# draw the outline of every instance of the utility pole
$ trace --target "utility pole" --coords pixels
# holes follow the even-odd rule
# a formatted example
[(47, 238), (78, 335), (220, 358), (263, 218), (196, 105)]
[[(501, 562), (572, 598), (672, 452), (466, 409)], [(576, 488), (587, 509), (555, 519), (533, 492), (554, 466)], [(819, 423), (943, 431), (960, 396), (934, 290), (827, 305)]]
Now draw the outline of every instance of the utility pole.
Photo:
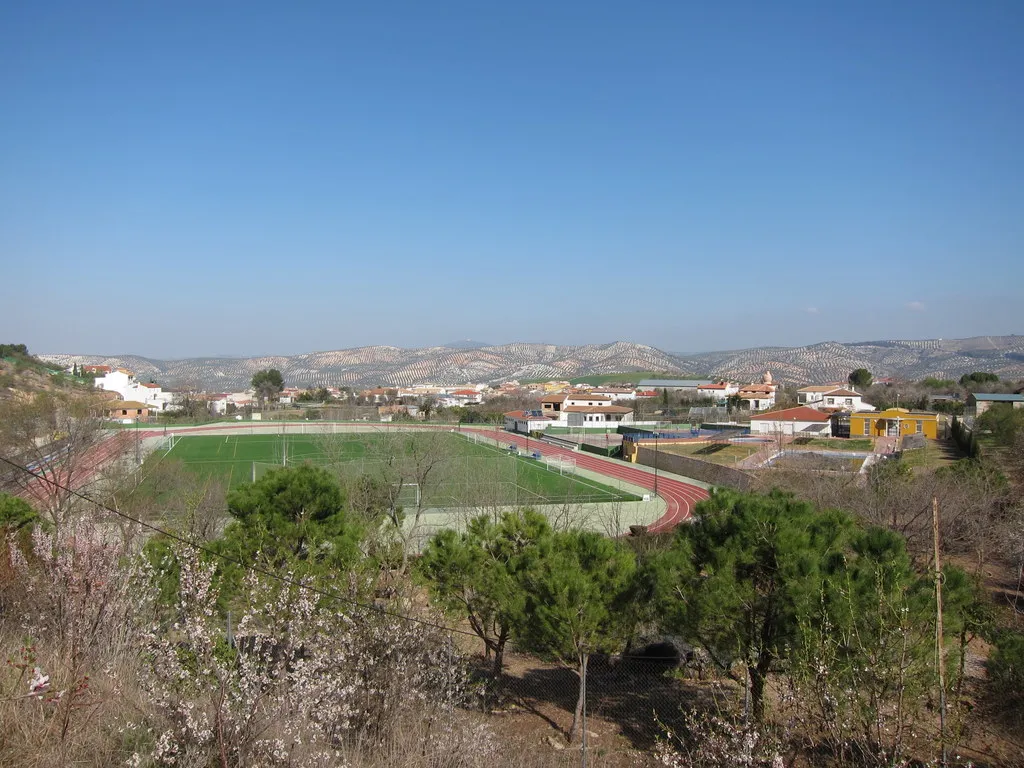
[(655, 448), (654, 485), (653, 492), (656, 497), (658, 494), (658, 475), (659, 453), (659, 434), (656, 430), (654, 434), (655, 438)]
[(932, 503), (932, 516), (936, 595), (936, 647), (939, 684), (939, 710), (940, 726), (939, 731), (941, 752), (940, 761), (941, 768), (947, 768), (947, 751), (945, 739), (946, 702), (945, 691), (945, 668), (943, 634), (943, 608), (942, 587), (943, 577), (941, 563), (939, 523), (939, 509), (937, 496), (933, 496)]

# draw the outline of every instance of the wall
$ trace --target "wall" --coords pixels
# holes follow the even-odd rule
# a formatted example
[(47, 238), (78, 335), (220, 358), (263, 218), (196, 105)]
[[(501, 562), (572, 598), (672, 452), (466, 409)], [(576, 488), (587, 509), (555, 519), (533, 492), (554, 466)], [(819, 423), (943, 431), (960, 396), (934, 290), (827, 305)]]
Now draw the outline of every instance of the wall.
[(623, 458), (629, 460), (631, 455), (635, 454), (636, 462), (653, 468), (657, 457), (657, 469), (698, 480), (714, 485), (728, 487), (740, 490), (749, 490), (754, 480), (751, 476), (738, 470), (708, 462), (655, 450), (629, 441), (623, 441)]

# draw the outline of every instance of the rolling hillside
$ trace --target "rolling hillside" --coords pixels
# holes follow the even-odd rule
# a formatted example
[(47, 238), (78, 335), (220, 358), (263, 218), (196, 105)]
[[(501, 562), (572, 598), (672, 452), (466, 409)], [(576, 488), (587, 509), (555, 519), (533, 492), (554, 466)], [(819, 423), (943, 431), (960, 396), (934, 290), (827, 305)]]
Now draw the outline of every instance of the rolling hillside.
[(247, 358), (199, 358), (166, 361), (131, 355), (40, 354), (41, 358), (63, 365), (103, 364), (132, 369), (141, 379), (153, 379), (167, 386), (186, 386), (213, 391), (227, 391), (247, 388), (254, 371), (272, 367), (280, 369), (289, 386), (395, 386), (426, 382), (448, 384), (558, 378), (567, 379), (626, 371), (649, 372), (751, 381), (769, 369), (778, 382), (806, 384), (842, 380), (855, 368), (866, 367), (877, 376), (918, 379), (928, 376), (951, 379), (976, 370), (992, 371), (1007, 379), (1024, 379), (1024, 335), (953, 340), (877, 341), (854, 343), (825, 342), (801, 347), (768, 347), (687, 355), (671, 354), (650, 346), (628, 342), (578, 346), (523, 343), (462, 349), (447, 347), (412, 349), (378, 346), (295, 355)]

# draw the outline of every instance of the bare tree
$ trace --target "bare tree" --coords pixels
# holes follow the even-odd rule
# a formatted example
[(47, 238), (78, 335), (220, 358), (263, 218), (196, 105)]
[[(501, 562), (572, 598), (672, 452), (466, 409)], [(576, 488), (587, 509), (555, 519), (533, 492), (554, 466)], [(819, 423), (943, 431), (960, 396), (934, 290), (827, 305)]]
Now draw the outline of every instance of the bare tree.
[[(376, 470), (378, 477), (386, 491), (385, 498), (387, 506), (385, 514), (402, 544), (402, 571), (407, 568), (410, 544), (419, 531), (426, 502), (440, 478), (442, 468), (449, 458), (446, 433), (439, 430), (407, 431), (387, 429), (375, 443), (374, 456), (378, 461)], [(416, 502), (409, 511), (400, 502), (403, 487), (414, 486), (416, 490)]]
[(86, 486), (106, 461), (124, 452), (130, 442), (123, 433), (105, 436), (100, 415), (100, 401), (96, 396), (53, 392), (42, 392), (25, 401), (6, 401), (0, 405), (0, 450), (2, 454), (31, 471), (10, 471), (6, 473), (7, 484), (18, 494), (32, 501), (48, 522), (59, 532), (82, 504), (75, 492)]

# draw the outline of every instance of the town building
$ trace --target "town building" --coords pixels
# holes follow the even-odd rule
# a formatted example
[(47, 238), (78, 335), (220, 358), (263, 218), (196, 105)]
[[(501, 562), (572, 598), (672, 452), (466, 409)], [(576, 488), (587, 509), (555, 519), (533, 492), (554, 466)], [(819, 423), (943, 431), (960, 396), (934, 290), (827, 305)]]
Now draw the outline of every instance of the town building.
[(722, 381), (697, 387), (696, 393), (698, 396), (714, 398), (718, 402), (724, 401), (729, 397), (738, 393), (740, 388), (738, 384), (731, 382)]
[(504, 426), (506, 431), (528, 434), (532, 432), (546, 430), (554, 421), (537, 410), (516, 410), (503, 414)]
[(621, 400), (631, 400), (635, 398), (635, 392), (633, 389), (609, 387), (594, 387), (588, 390), (588, 394), (606, 397), (613, 402)]
[(112, 400), (103, 404), (102, 409), (107, 417), (125, 422), (146, 419), (150, 416), (150, 408), (148, 404), (136, 401)]
[(827, 437), (831, 436), (831, 416), (819, 410), (808, 406), (795, 407), (751, 416), (750, 426), (751, 434), (772, 435)]
[(967, 399), (967, 406), (975, 416), (980, 416), (995, 405), (1005, 405), (1015, 408), (1020, 408), (1024, 407), (1024, 394), (978, 393), (971, 393)]
[(566, 426), (598, 426), (610, 424), (630, 423), (634, 420), (633, 409), (625, 406), (605, 405), (569, 405), (564, 408)]
[(813, 407), (824, 410), (863, 411), (874, 411), (875, 407), (863, 402), (862, 395), (851, 389), (840, 388), (831, 390), (823, 394), (821, 398), (814, 403)]
[(646, 390), (650, 389), (665, 390), (669, 392), (674, 392), (686, 394), (696, 395), (699, 388), (716, 383), (712, 380), (693, 380), (685, 379), (681, 380), (671, 379), (644, 379), (639, 382), (638, 388)]
[(880, 412), (864, 412), (850, 414), (850, 438), (867, 436), (871, 437), (892, 436), (902, 437), (908, 435), (921, 434), (931, 439), (937, 439), (940, 431), (940, 419), (937, 413), (917, 412), (902, 408), (890, 408)]
[(801, 405), (811, 405), (820, 402), (824, 397), (826, 393), (834, 391), (845, 386), (843, 383), (831, 383), (831, 384), (807, 386), (797, 390), (797, 402)]
[(747, 403), (748, 408), (752, 411), (761, 411), (771, 409), (775, 404), (777, 386), (773, 382), (771, 373), (767, 370), (762, 377), (762, 382), (758, 384), (753, 383), (741, 386), (736, 394), (741, 401)]
[(129, 401), (139, 401), (145, 403), (148, 410), (155, 411), (174, 410), (173, 397), (172, 393), (163, 391), (160, 385), (152, 382), (139, 382), (133, 372), (122, 367), (108, 372), (103, 376), (97, 376), (94, 381), (94, 386), (103, 390), (117, 393), (122, 400)]

